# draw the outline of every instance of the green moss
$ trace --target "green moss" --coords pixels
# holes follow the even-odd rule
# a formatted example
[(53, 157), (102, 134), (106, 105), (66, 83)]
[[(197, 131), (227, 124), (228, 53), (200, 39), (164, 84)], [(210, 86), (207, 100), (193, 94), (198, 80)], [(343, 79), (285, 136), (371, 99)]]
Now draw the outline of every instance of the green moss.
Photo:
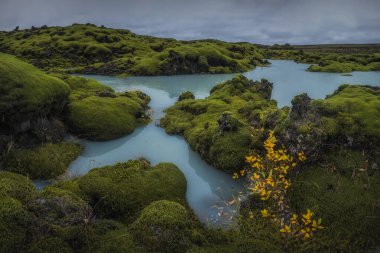
[(121, 94), (114, 93), (112, 89), (108, 88), (93, 80), (75, 77), (68, 79), (68, 83), (76, 89), (70, 95), (70, 102), (67, 106), (67, 120), (71, 131), (85, 138), (97, 140), (106, 140), (116, 138), (131, 133), (141, 123), (147, 123), (148, 117), (145, 113), (145, 109), (149, 103), (150, 99), (147, 95), (141, 92), (137, 91), (126, 92)]
[(175, 202), (165, 200), (161, 200), (152, 203), (143, 210), (139, 218), (131, 225), (130, 230), (136, 242), (142, 245), (151, 251), (158, 252), (183, 252), (188, 247), (190, 243), (189, 239), (191, 235), (191, 220), (186, 208)]
[[(283, 50), (285, 49), (277, 50), (266, 50), (266, 57), (273, 59), (288, 59), (307, 64), (312, 64), (307, 69), (308, 71), (317, 72), (349, 73), (353, 71), (376, 71), (380, 69), (380, 59), (378, 53), (370, 52), (367, 53), (365, 47), (362, 48), (360, 53), (350, 53), (344, 48), (348, 45), (338, 45), (331, 49), (330, 51), (336, 50), (340, 52), (323, 52), (323, 47), (329, 47), (323, 45), (318, 49), (311, 49), (307, 52), (291, 49)], [(359, 45), (363, 47), (367, 45)]]
[[(38, 241), (42, 235), (42, 237), (56, 237), (66, 242), (72, 249), (80, 249), (87, 246), (87, 230), (83, 230), (87, 227), (91, 225), (90, 218), (91, 218), (92, 208), (83, 200), (72, 192), (50, 186), (43, 190), (36, 201), (28, 206), (28, 210), (33, 213), (35, 221), (32, 228), (40, 233), (36, 233), (35, 237)], [(85, 222), (86, 218), (89, 222), (86, 226)]]
[(7, 170), (29, 176), (31, 179), (50, 179), (55, 178), (65, 173), (70, 163), (78, 157), (83, 149), (79, 144), (67, 142), (55, 144), (50, 143), (43, 144), (34, 148), (28, 149), (18, 149), (14, 150), (5, 158), (4, 167)]
[(167, 163), (161, 163), (153, 167), (146, 161), (141, 160), (132, 160), (125, 163), (120, 163), (113, 166), (108, 166), (91, 170), (88, 174), (79, 179), (78, 183), (81, 190), (89, 199), (91, 204), (95, 207), (95, 213), (100, 217), (105, 217), (119, 219), (126, 221), (131, 221), (143, 207), (152, 202), (158, 200), (165, 199), (184, 203), (186, 190), (186, 181), (183, 175), (175, 165)]
[(339, 134), (360, 138), (361, 135), (378, 139), (380, 136), (380, 122), (374, 119), (380, 118), (380, 102), (379, 100), (380, 92), (377, 88), (373, 88), (364, 86), (344, 85), (339, 88), (336, 92), (324, 100), (318, 100), (313, 102), (313, 105), (319, 109), (325, 118), (335, 120), (337, 125), (336, 130)]
[(200, 73), (226, 73), (247, 71), (263, 63), (263, 56), (260, 49), (255, 45), (248, 43), (229, 43), (215, 40), (193, 41), (179, 41), (172, 39), (168, 39), (137, 35), (127, 30), (106, 28), (89, 25), (74, 24), (66, 27), (48, 27), (22, 30), (6, 33), (0, 33), (0, 50), (25, 58), (37, 66), (46, 69), (73, 72), (104, 74), (162, 75)]
[(33, 242), (28, 248), (27, 252), (30, 253), (52, 253), (50, 252), (59, 253), (72, 253), (74, 252), (66, 242), (59, 238), (51, 237), (46, 237), (48, 238), (43, 238)]
[(184, 92), (179, 96), (178, 101), (180, 101), (186, 99), (194, 99), (195, 97), (193, 93), (189, 91), (186, 91)]
[(1, 95), (0, 102), (0, 112), (2, 116), (2, 124), (6, 123), (11, 128), (19, 128), (18, 125), (23, 122), (27, 122), (37, 117), (43, 117), (61, 112), (69, 94), (69, 87), (62, 81), (47, 75), (31, 65), (20, 60), (15, 57), (6, 54), (0, 53), (0, 81), (1, 85), (0, 90)]
[(24, 176), (9, 172), (4, 171), (0, 171), (0, 196), (8, 196), (14, 198), (18, 200), (24, 204), (26, 204), (32, 201), (36, 197), (37, 193), (36, 189), (33, 184), (31, 180), (30, 180)]
[(12, 253), (13, 252), (19, 252), (24, 245), (24, 241), (26, 238), (27, 224), (28, 226), (29, 219), (28, 215), (26, 211), (22, 206), (21, 202), (15, 199), (8, 197), (1, 196), (0, 201), (0, 251)]
[(124, 228), (119, 230), (113, 231), (107, 233), (99, 239), (99, 241), (94, 245), (93, 250), (92, 252), (99, 253), (109, 253), (107, 252), (120, 253), (130, 252), (132, 253), (143, 252), (143, 251), (135, 246), (133, 240), (132, 236), (129, 234), (128, 230)]
[(367, 166), (366, 159), (363, 155), (358, 152), (353, 152), (342, 150), (331, 154), (322, 167), (317, 165), (306, 169), (294, 179), (290, 192), (291, 206), (298, 212), (303, 212), (308, 208), (316, 212), (316, 217), (322, 218), (323, 224), (326, 227), (321, 233), (319, 244), (319, 250), (329, 251), (334, 250), (354, 252), (365, 251), (373, 248), (379, 244), (380, 213), (376, 205), (378, 205), (378, 194), (380, 190), (380, 178), (377, 172), (369, 171)]
[[(211, 90), (211, 94), (208, 98), (191, 100), (187, 99), (178, 102), (173, 106), (166, 110), (166, 116), (161, 119), (161, 126), (165, 128), (166, 132), (170, 134), (179, 134), (183, 135), (190, 145), (192, 149), (196, 150), (205, 160), (220, 169), (229, 172), (235, 171), (244, 166), (244, 157), (248, 154), (250, 149), (255, 145), (261, 144), (260, 137), (256, 141), (251, 138), (252, 133), (251, 128), (252, 123), (259, 128), (269, 124), (269, 116), (273, 113), (277, 111), (276, 103), (270, 99), (272, 87), (270, 83), (265, 80), (261, 82), (254, 82), (249, 80), (243, 76), (238, 76), (233, 79), (216, 86)], [(286, 116), (286, 113), (279, 112), (279, 120)]]

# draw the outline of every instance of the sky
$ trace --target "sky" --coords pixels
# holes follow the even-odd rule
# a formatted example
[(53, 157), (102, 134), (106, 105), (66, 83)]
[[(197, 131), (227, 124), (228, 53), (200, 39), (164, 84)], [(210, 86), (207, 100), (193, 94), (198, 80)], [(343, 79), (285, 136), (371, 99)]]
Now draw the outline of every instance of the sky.
[(128, 29), (138, 34), (166, 37), (186, 40), (212, 38), (228, 41), (245, 41), (269, 45), (277, 43), (305, 44), (346, 43), (380, 43), (380, 0), (212, 0), (76, 0), (0, 0), (0, 30), (11, 30), (18, 26), (22, 28), (45, 25), (52, 26), (63, 26), (75, 23), (91, 23), (108, 27)]

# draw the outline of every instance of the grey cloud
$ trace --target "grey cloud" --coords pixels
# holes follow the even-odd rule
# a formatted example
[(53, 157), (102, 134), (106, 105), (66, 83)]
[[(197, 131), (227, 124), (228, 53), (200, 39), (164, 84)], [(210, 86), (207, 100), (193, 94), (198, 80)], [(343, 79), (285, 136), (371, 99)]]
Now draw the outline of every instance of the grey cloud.
[(281, 43), (302, 44), (325, 43), (380, 43), (380, 0), (321, 0), (317, 1), (301, 0), (196, 0), (189, 1), (175, 0), (82, 0), (0, 0), (0, 30), (11, 30), (17, 25), (23, 28), (45, 25), (68, 25), (74, 23), (93, 23), (110, 27), (129, 29), (137, 33), (181, 39), (215, 38), (230, 41), (246, 41), (265, 44)]

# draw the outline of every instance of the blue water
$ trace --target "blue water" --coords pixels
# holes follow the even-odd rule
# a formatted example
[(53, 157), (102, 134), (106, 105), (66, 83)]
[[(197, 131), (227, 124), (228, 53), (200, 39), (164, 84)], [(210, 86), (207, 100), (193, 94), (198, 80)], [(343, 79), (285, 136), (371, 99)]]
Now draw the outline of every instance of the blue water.
[[(175, 103), (179, 95), (184, 91), (189, 90), (193, 92), (197, 98), (207, 97), (211, 88), (218, 83), (232, 78), (234, 74), (226, 75), (193, 75), (119, 78), (106, 76), (88, 76), (110, 86), (117, 91), (121, 91), (138, 89), (149, 95), (152, 99), (150, 106), (153, 112), (153, 120), (151, 124), (136, 129), (133, 134), (112, 141), (98, 142), (79, 140), (85, 147), (83, 154), (70, 165), (70, 174), (74, 176), (86, 174), (92, 168), (143, 157), (155, 164), (162, 162), (171, 162), (177, 165), (185, 175), (188, 184), (187, 193), (187, 201), (202, 222), (206, 222), (223, 224), (231, 219), (231, 212), (235, 212), (235, 208), (221, 209), (226, 211), (222, 214), (220, 210), (240, 189), (240, 184), (227, 175), (206, 164), (197, 153), (193, 152), (183, 138), (179, 136), (168, 136), (164, 130), (156, 126), (155, 122), (164, 115), (163, 110)], [(254, 79), (265, 78), (274, 83), (273, 98), (277, 100), (279, 107), (290, 105), (290, 101), (295, 95), (306, 92), (313, 98), (323, 98), (342, 84), (347, 83), (355, 84), (357, 83), (380, 86), (380, 72), (354, 72), (352, 76), (343, 76), (339, 74), (305, 72), (308, 65), (295, 63), (291, 61), (272, 61), (272, 65), (268, 67), (260, 67), (244, 74), (249, 78)]]

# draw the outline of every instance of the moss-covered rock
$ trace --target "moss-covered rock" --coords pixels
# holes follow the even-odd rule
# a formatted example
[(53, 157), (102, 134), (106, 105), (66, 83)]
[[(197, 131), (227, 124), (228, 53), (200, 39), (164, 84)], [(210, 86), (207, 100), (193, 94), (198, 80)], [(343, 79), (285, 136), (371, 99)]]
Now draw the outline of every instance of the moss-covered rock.
[(24, 204), (31, 202), (37, 195), (37, 191), (33, 184), (31, 180), (24, 176), (17, 174), (9, 172), (4, 171), (0, 171), (0, 196), (6, 196), (17, 199)]
[(175, 165), (167, 163), (161, 163), (153, 167), (146, 160), (132, 160), (125, 163), (120, 163), (113, 166), (108, 166), (91, 170), (89, 173), (82, 177), (78, 181), (80, 190), (87, 196), (91, 203), (95, 208), (95, 213), (100, 217), (105, 217), (119, 219), (125, 221), (132, 221), (143, 207), (154, 201), (163, 199), (177, 201), (181, 203), (185, 203), (186, 185), (186, 181), (182, 173)]
[(28, 210), (34, 214), (34, 221), (32, 229), (35, 231), (34, 240), (39, 240), (43, 237), (56, 237), (62, 240), (72, 248), (78, 250), (87, 246), (87, 228), (91, 226), (91, 221), (93, 213), (92, 208), (83, 200), (72, 192), (50, 186), (43, 190), (36, 200), (28, 206)]
[(122, 229), (116, 230), (115, 231), (111, 231), (107, 233), (99, 239), (99, 240), (94, 246), (92, 252), (97, 253), (110, 253), (108, 252), (121, 253), (129, 252), (133, 253), (146, 252), (141, 249), (135, 246), (132, 236), (131, 236), (126, 228)]
[(75, 24), (65, 27), (44, 27), (0, 33), (0, 50), (25, 58), (38, 67), (55, 71), (59, 71), (114, 75), (121, 74), (144, 75), (163, 75), (205, 73), (221, 73), (244, 72), (264, 63), (260, 48), (250, 43), (231, 43), (215, 40), (193, 41), (180, 41), (173, 39), (158, 38), (150, 36), (143, 36), (135, 34), (128, 30), (100, 27), (90, 24)]
[(0, 113), (2, 117), (1, 125), (6, 125), (12, 132), (24, 132), (30, 130), (31, 126), (31, 122), (39, 118), (44, 118), (52, 116), (61, 112), (65, 103), (67, 102), (68, 95), (70, 90), (67, 84), (56, 78), (47, 75), (33, 66), (20, 60), (13, 56), (0, 53), (0, 93), (2, 94), (0, 100)]
[(189, 91), (184, 91), (186, 92), (181, 93), (179, 97), (178, 96), (178, 101), (180, 101), (186, 99), (194, 99), (195, 97), (193, 93)]
[[(205, 160), (219, 169), (229, 172), (232, 172), (244, 166), (244, 157), (248, 154), (250, 149), (255, 146), (261, 146), (262, 133), (259, 131), (252, 132), (252, 124), (258, 129), (267, 125), (270, 123), (272, 125), (286, 117), (286, 113), (277, 109), (275, 101), (269, 99), (272, 89), (272, 84), (263, 79), (261, 82), (254, 82), (249, 80), (243, 76), (238, 76), (233, 79), (216, 86), (211, 90), (211, 95), (205, 99), (186, 99), (178, 102), (174, 105), (166, 110), (166, 116), (161, 119), (161, 126), (165, 128), (166, 132), (170, 134), (179, 134), (183, 135), (190, 145), (192, 149), (196, 150)], [(277, 111), (277, 119), (273, 116)], [(255, 138), (251, 137), (255, 134)]]
[(315, 161), (319, 159), (321, 154), (325, 152), (328, 147), (335, 149), (340, 145), (346, 145), (353, 149), (363, 150), (371, 154), (370, 159), (371, 166), (378, 166), (379, 162), (378, 158), (380, 138), (380, 122), (377, 120), (380, 116), (380, 105), (379, 100), (380, 90), (376, 87), (353, 85), (343, 85), (325, 99), (312, 100), (305, 94), (297, 96), (292, 100), (293, 106), (288, 119), (276, 126), (277, 134), (285, 145), (295, 154), (301, 151), (305, 152), (310, 161)]
[(93, 80), (92, 81), (82, 78), (77, 77), (75, 78), (70, 78), (66, 81), (75, 89), (70, 95), (70, 101), (67, 107), (67, 121), (71, 131), (85, 138), (96, 140), (106, 140), (116, 138), (131, 133), (139, 124), (148, 122), (149, 118), (145, 113), (148, 104), (150, 99), (147, 95), (141, 92), (137, 91), (126, 92), (121, 94), (114, 93), (112, 89), (105, 86)]
[(35, 241), (30, 245), (29, 244), (27, 252), (30, 253), (52, 253), (50, 252), (59, 253), (72, 253), (74, 252), (67, 243), (63, 240), (59, 238), (53, 237), (46, 237)]
[(78, 157), (82, 151), (82, 146), (78, 144), (69, 142), (63, 142), (55, 144), (49, 143), (40, 145), (36, 147), (27, 149), (16, 149), (6, 156), (3, 167), (7, 170), (25, 175), (33, 179), (53, 179), (65, 173), (70, 163)]
[(366, 157), (360, 152), (354, 152), (346, 150), (342, 150), (337, 152), (332, 153), (322, 165), (315, 165), (308, 168), (301, 172), (293, 181), (293, 185), (290, 189), (290, 193), (291, 206), (298, 212), (303, 212), (308, 208), (314, 211), (316, 216), (322, 218), (322, 222), (325, 227), (320, 233), (319, 246), (315, 245), (319, 251), (332, 251), (363, 252), (375, 248), (380, 242), (379, 234), (380, 222), (380, 212), (378, 206), (378, 201), (380, 189), (380, 176), (378, 172), (369, 168)]
[(27, 228), (29, 221), (29, 217), (21, 202), (13, 198), (1, 196), (0, 199), (0, 251), (12, 253), (13, 252), (19, 252), (24, 247), (24, 243), (26, 238)]
[(189, 247), (191, 232), (191, 221), (190, 216), (186, 208), (175, 202), (163, 200), (150, 203), (141, 213), (140, 217), (131, 225), (130, 230), (136, 242), (142, 245), (151, 251), (156, 252), (182, 252)]

